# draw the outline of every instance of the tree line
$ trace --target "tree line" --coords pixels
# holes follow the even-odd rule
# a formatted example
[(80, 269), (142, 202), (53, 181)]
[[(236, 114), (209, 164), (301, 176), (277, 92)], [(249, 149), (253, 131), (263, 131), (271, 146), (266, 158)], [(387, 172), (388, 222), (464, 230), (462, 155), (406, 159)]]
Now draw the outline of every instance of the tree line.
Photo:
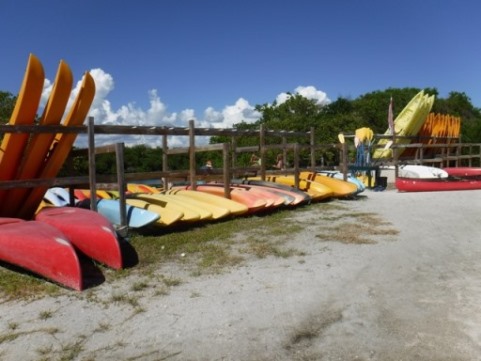
[[(314, 100), (308, 99), (298, 94), (290, 94), (288, 100), (281, 104), (275, 102), (258, 105), (254, 108), (262, 114), (261, 118), (253, 123), (242, 122), (234, 125), (235, 130), (257, 130), (262, 125), (267, 129), (306, 132), (314, 128), (316, 144), (325, 144), (336, 143), (338, 134), (342, 132), (347, 134), (352, 133), (358, 128), (369, 127), (377, 134), (383, 134), (388, 127), (387, 118), (391, 96), (394, 103), (394, 118), (422, 88), (389, 88), (385, 90), (369, 92), (354, 99), (340, 97), (327, 105), (319, 106)], [(470, 98), (463, 92), (450, 92), (446, 98), (440, 98), (437, 88), (424, 88), (425, 93), (437, 96), (431, 112), (462, 117), (461, 141), (465, 143), (481, 142), (481, 110), (472, 105)], [(127, 172), (148, 172), (161, 170), (162, 148), (153, 148), (146, 144), (125, 148), (125, 168)], [(7, 123), (15, 105), (16, 96), (8, 92), (0, 92), (0, 120), (3, 125)], [(99, 174), (115, 174), (115, 156), (111, 154), (103, 154), (96, 157), (96, 165)], [(188, 169), (188, 158), (183, 155), (169, 156), (168, 170)], [(199, 153), (199, 167), (209, 158), (220, 167), (222, 155), (217, 152)], [(254, 136), (241, 136), (236, 140), (238, 146), (258, 146), (259, 138)], [(75, 173), (85, 174), (88, 168), (85, 160), (75, 160), (74, 165)], [(229, 137), (213, 136), (210, 140), (211, 144), (227, 142), (231, 141)], [(239, 165), (248, 165), (250, 155), (242, 154), (239, 158)], [(326, 162), (335, 162), (336, 153), (326, 153)], [(289, 142), (307, 143), (309, 139), (305, 137), (297, 139), (290, 138)], [(267, 144), (279, 143), (279, 139), (267, 138)], [(276, 156), (274, 151), (268, 154), (273, 163)]]

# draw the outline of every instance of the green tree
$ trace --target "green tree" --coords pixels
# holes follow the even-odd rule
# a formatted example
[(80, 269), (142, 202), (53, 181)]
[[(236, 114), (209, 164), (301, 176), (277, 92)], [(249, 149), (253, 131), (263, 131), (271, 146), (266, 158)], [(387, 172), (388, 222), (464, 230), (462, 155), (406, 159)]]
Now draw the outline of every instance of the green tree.
[(12, 94), (8, 92), (4, 92), (0, 91), (0, 123), (8, 123), (9, 120), (14, 108), (16, 101), (17, 98)]

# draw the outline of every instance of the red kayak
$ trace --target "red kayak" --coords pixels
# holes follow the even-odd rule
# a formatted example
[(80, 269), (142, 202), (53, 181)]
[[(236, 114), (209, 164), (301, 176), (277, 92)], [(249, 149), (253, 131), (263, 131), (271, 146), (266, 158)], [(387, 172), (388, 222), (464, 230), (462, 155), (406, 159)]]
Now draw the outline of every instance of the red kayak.
[(14, 218), (0, 218), (0, 260), (23, 268), (55, 282), (66, 287), (81, 291), (83, 287), (83, 279), (79, 260), (74, 248), (64, 234), (59, 230), (45, 223), (36, 221), (26, 221)]
[(481, 179), (475, 180), (477, 179), (455, 178), (451, 177), (445, 178), (426, 179), (420, 178), (406, 178), (398, 177), (395, 181), (395, 185), (398, 190), (402, 192), (416, 192), (439, 191), (471, 190), (481, 189)]
[(467, 178), (481, 178), (481, 168), (473, 167), (445, 167), (447, 168), (442, 168), (450, 175), (448, 176)]
[(114, 269), (121, 269), (123, 265), (122, 258), (122, 254), (115, 230), (110, 222), (105, 217), (98, 213), (87, 209), (72, 207), (46, 207), (39, 211), (34, 219), (48, 224), (62, 231), (76, 248), (89, 257)]

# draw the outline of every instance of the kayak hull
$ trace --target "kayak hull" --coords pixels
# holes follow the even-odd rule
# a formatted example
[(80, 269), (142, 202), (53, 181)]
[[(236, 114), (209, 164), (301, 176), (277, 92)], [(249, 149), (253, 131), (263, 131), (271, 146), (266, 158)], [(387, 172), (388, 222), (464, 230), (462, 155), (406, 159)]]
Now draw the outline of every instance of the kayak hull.
[(50, 225), (62, 231), (76, 248), (90, 258), (114, 269), (121, 269), (123, 266), (121, 248), (115, 230), (110, 222), (103, 216), (93, 211), (85, 209), (73, 207), (48, 207), (40, 210), (36, 215), (36, 220)]
[(474, 180), (455, 178), (424, 179), (414, 178), (404, 178), (398, 177), (395, 181), (396, 188), (401, 192), (418, 192), (441, 191), (448, 191), (471, 190), (481, 189), (481, 180)]
[(83, 288), (83, 278), (80, 263), (76, 252), (73, 246), (67, 238), (60, 230), (45, 223), (37, 221), (25, 221), (13, 218), (0, 218), (0, 259), (8, 263), (18, 266), (55, 282), (65, 287), (81, 291)]

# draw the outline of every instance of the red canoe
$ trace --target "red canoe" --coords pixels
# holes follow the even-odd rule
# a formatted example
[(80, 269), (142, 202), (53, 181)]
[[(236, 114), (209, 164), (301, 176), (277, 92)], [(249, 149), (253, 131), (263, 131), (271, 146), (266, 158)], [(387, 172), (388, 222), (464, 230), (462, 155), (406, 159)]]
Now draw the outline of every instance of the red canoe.
[(406, 178), (398, 177), (395, 181), (395, 185), (398, 190), (402, 192), (416, 192), (439, 191), (471, 190), (481, 189), (481, 180), (460, 178), (454, 178), (450, 177), (446, 178), (426, 179), (416, 178)]
[(450, 176), (466, 178), (481, 178), (481, 168), (473, 167), (445, 167), (447, 168), (443, 168)]
[(74, 248), (64, 234), (59, 230), (45, 223), (36, 221), (26, 221), (14, 218), (0, 218), (0, 260), (23, 268), (55, 282), (66, 287), (81, 291), (83, 287), (83, 279), (79, 260)]
[(89, 257), (114, 269), (121, 269), (123, 265), (121, 249), (117, 237), (115, 230), (112, 225), (105, 217), (98, 213), (87, 209), (72, 207), (47, 207), (38, 212), (35, 219), (48, 224), (62, 231), (76, 248)]

